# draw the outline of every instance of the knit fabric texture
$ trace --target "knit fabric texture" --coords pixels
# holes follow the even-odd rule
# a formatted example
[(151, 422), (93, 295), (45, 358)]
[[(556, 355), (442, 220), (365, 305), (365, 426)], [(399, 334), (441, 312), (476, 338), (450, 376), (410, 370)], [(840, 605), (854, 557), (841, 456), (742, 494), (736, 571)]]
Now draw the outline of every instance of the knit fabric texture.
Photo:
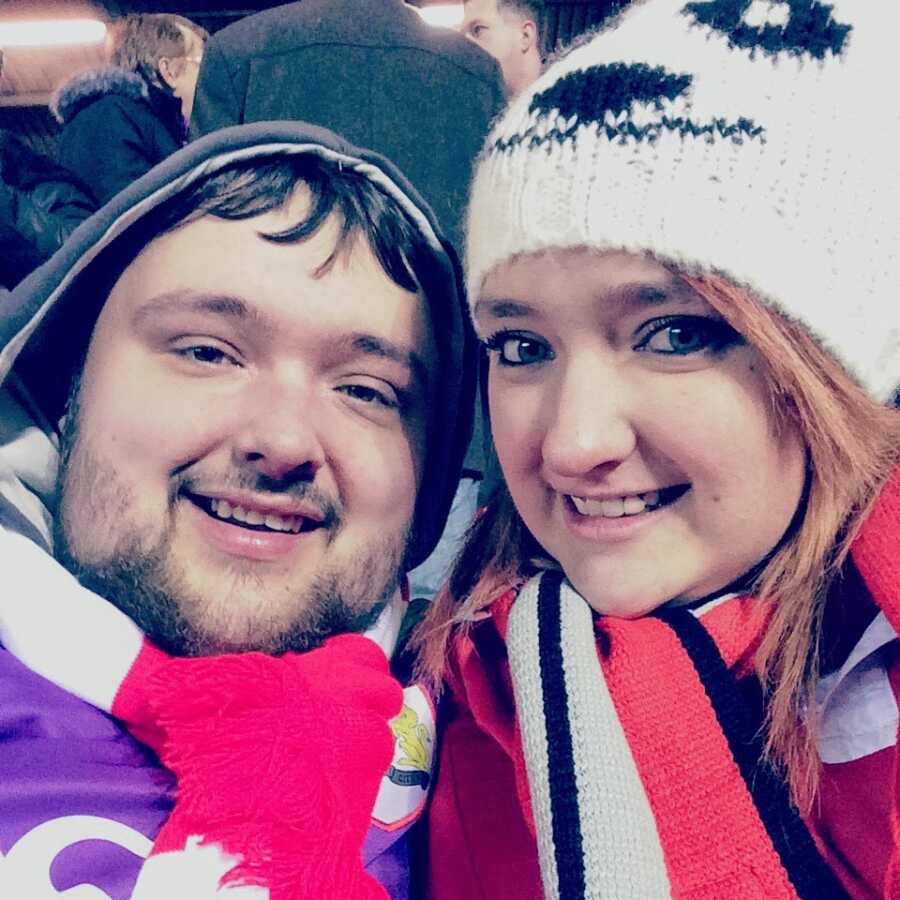
[(900, 6), (878, 0), (708, 0), (637, 0), (618, 20), (562, 57), (510, 106), (490, 134), (474, 177), (468, 222), (467, 269), (470, 302), (477, 302), (486, 273), (509, 258), (546, 249), (580, 246), (648, 253), (688, 274), (717, 273), (746, 288), (790, 319), (801, 322), (880, 402), (890, 400), (900, 383), (900, 306), (895, 295), (900, 276), (900, 181), (896, 177), (896, 149), (900, 142), (900, 106), (884, 92), (895, 79), (896, 34), (900, 33)]

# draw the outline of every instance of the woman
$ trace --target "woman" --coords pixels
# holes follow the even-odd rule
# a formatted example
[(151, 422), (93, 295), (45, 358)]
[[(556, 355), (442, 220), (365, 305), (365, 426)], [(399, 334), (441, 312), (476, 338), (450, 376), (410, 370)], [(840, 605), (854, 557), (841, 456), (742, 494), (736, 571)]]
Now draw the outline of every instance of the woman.
[(900, 686), (900, 416), (888, 405), (900, 382), (898, 192), (891, 155), (900, 131), (896, 105), (876, 116), (862, 98), (876, 96), (900, 17), (870, 2), (800, 3), (650, 0), (556, 62), (495, 126), (475, 176), (469, 217), (468, 276), (475, 326), (488, 351), (488, 403), (505, 486), (475, 524), (450, 582), (419, 635), (425, 669), (448, 684), (438, 778), (429, 818), (429, 889), (431, 897), (900, 897), (897, 735)]

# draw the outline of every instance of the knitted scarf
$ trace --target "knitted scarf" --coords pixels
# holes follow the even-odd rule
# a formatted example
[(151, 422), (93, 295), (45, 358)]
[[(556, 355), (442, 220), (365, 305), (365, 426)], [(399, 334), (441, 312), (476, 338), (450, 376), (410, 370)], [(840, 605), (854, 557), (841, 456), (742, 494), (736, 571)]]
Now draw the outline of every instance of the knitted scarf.
[[(548, 900), (684, 897), (775, 898), (829, 898), (847, 895), (819, 853), (779, 774), (762, 759), (762, 707), (760, 695), (748, 695), (754, 655), (768, 618), (752, 597), (730, 595), (695, 609), (666, 608), (639, 620), (596, 617), (559, 571), (536, 575), (520, 590), (509, 613), (506, 636), (523, 755), (516, 768), (525, 771), (545, 893)], [(894, 631), (900, 629), (900, 479), (897, 474), (884, 491), (851, 550), (852, 560)], [(900, 894), (900, 866), (895, 852), (887, 880)], [(900, 847), (900, 824), (894, 811), (894, 847)]]
[[(0, 560), (16, 558), (16, 571), (29, 573), (29, 596), (10, 590), (0, 596), (0, 642), (33, 671), (123, 721), (134, 736), (151, 746), (177, 778), (175, 805), (141, 871), (132, 897), (153, 900), (169, 895), (193, 899), (238, 896), (244, 900), (297, 900), (332, 897), (372, 900), (389, 896), (383, 886), (363, 868), (362, 851), (367, 832), (385, 795), (384, 782), (428, 785), (431, 737), (414, 713), (416, 685), (404, 690), (390, 672), (388, 656), (394, 649), (408, 603), (405, 583), (366, 634), (345, 634), (330, 638), (315, 650), (273, 657), (257, 652), (201, 658), (172, 658), (148, 641), (129, 618), (103, 599), (81, 588), (71, 575), (29, 539), (0, 529)], [(403, 730), (403, 705), (416, 735)], [(417, 746), (421, 757), (406, 765)]]

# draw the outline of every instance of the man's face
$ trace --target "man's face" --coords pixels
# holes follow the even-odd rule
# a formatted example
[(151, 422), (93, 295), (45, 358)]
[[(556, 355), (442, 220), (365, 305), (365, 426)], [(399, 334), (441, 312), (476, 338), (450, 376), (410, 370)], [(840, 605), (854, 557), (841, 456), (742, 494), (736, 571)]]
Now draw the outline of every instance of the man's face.
[(527, 82), (524, 70), (525, 62), (524, 53), (528, 46), (523, 29), (523, 18), (513, 9), (499, 9), (497, 0), (467, 0), (464, 4), (464, 18), (461, 28), (463, 34), (498, 61), (508, 93), (514, 94), (521, 90)]
[(177, 26), (184, 36), (185, 44), (187, 49), (185, 56), (171, 59), (167, 59), (165, 66), (161, 68), (161, 74), (170, 86), (174, 95), (181, 100), (182, 113), (185, 120), (190, 120), (192, 112), (201, 63), (204, 50), (204, 43), (197, 34), (183, 26)]
[(305, 243), (277, 244), (259, 237), (294, 224), (309, 202), (304, 188), (286, 209), (238, 222), (204, 217), (155, 239), (126, 269), (113, 288), (97, 322), (66, 431), (59, 554), (84, 582), (122, 607), (160, 644), (178, 654), (254, 649), (272, 652), (309, 647), (328, 634), (365, 628), (397, 587), (421, 474), (429, 383), (434, 379), (434, 344), (422, 298), (397, 286), (383, 272), (361, 235), (321, 278), (313, 274), (333, 248), (338, 226), (334, 218)]

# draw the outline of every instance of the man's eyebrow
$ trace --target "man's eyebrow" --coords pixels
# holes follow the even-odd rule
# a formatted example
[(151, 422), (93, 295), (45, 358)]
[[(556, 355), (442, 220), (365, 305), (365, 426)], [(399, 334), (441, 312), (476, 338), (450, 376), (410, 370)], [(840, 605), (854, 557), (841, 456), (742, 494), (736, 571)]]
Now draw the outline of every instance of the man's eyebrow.
[(341, 340), (340, 344), (345, 345), (347, 349), (398, 363), (409, 370), (413, 378), (423, 390), (427, 388), (430, 382), (428, 369), (420, 355), (413, 350), (409, 350), (381, 337), (365, 333), (354, 333)]
[(147, 320), (163, 315), (175, 313), (192, 313), (211, 314), (242, 321), (258, 319), (258, 313), (238, 297), (216, 293), (207, 293), (190, 290), (175, 290), (156, 295), (141, 304), (134, 312), (132, 320), (135, 325), (143, 324)]

